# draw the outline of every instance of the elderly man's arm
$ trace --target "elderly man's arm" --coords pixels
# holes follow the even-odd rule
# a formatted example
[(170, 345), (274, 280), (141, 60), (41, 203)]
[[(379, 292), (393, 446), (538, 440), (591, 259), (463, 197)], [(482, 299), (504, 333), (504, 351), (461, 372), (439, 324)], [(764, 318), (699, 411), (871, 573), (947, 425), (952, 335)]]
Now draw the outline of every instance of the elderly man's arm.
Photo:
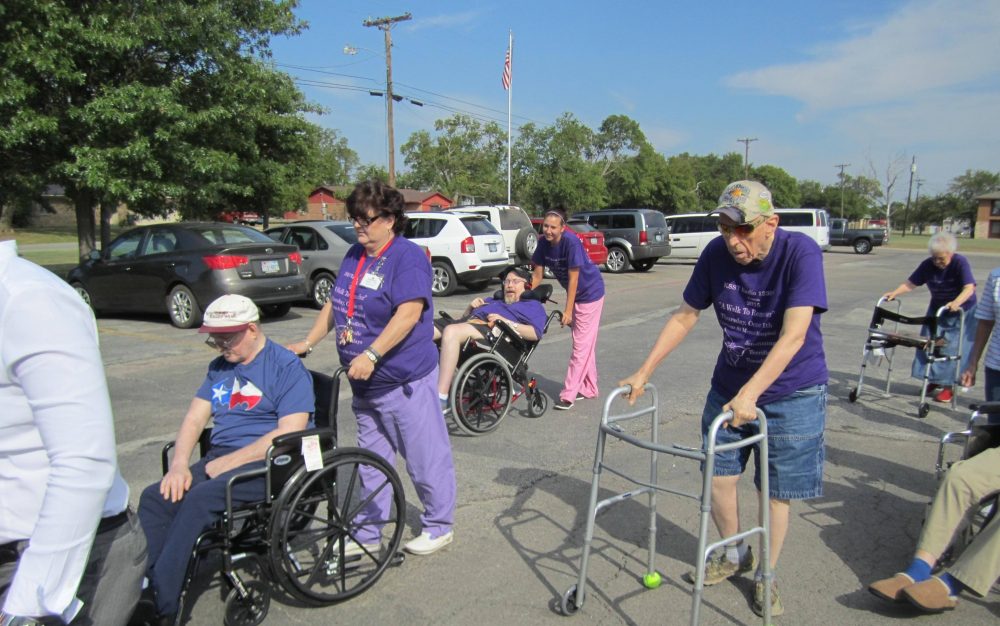
[(206, 464), (205, 469), (206, 473), (209, 477), (214, 478), (228, 471), (249, 463), (261, 460), (265, 458), (267, 450), (275, 438), (285, 434), (305, 429), (308, 424), (309, 413), (302, 412), (292, 414), (279, 418), (277, 428), (267, 433), (252, 443), (229, 454), (216, 458)]
[(164, 499), (174, 502), (181, 500), (191, 485), (192, 477), (189, 467), (190, 460), (194, 450), (211, 416), (211, 402), (195, 396), (191, 403), (176, 437), (173, 456), (167, 472), (161, 480), (160, 492)]

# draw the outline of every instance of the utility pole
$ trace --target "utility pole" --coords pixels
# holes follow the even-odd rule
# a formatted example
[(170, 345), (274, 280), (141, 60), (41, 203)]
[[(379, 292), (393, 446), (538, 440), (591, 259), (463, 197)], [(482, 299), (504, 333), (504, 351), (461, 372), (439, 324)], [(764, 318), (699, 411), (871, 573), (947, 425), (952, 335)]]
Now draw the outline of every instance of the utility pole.
[(745, 149), (744, 170), (745, 168), (744, 178), (748, 180), (749, 158), (749, 144), (754, 141), (756, 141), (759, 139), (755, 138), (740, 138), (736, 140), (745, 144)]
[(843, 163), (833, 166), (840, 169), (840, 175), (839, 173), (840, 183), (840, 217), (844, 219), (844, 169), (852, 164), (847, 163)]
[(386, 110), (388, 154), (388, 185), (395, 187), (395, 157), (393, 119), (393, 104), (394, 98), (392, 89), (391, 34), (391, 28), (396, 23), (412, 19), (410, 12), (399, 16), (374, 19), (369, 18), (362, 23), (366, 27), (376, 27), (384, 32), (386, 68)]
[(907, 228), (907, 217), (910, 204), (914, 175), (916, 173), (917, 167), (915, 161), (915, 155), (913, 155), (911, 163), (909, 185), (908, 190), (907, 201), (904, 210), (902, 235), (900, 236), (905, 237)]
[[(920, 187), (924, 184), (925, 180), (921, 178), (917, 178), (915, 182), (917, 187), (917, 189), (914, 201), (914, 209), (919, 213), (919, 205)], [(921, 235), (923, 231), (921, 227), (920, 233)]]

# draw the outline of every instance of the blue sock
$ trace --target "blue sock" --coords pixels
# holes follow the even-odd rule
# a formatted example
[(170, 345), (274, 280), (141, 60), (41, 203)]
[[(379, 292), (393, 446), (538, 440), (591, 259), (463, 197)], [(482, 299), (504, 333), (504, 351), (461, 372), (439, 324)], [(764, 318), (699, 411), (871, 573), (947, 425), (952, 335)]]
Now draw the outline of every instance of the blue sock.
[(945, 573), (938, 576), (938, 578), (948, 586), (949, 590), (949, 595), (957, 596), (964, 587), (962, 583), (953, 577), (949, 573)]
[(921, 582), (930, 578), (931, 572), (931, 566), (921, 559), (915, 558), (905, 572), (909, 576), (916, 582)]

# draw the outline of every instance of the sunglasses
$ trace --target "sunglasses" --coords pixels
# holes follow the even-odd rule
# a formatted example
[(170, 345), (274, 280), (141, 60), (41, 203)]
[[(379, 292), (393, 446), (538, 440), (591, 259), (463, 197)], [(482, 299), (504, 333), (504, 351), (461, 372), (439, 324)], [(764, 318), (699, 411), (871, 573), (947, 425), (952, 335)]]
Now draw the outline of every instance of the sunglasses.
[(521, 278), (508, 278), (503, 281), (503, 285), (512, 285), (510, 286), (516, 285), (519, 283), (525, 283), (529, 282)]
[(207, 346), (220, 351), (228, 350), (238, 343), (246, 331), (241, 331), (236, 333), (228, 334), (223, 337), (218, 337), (210, 335), (204, 342)]
[(724, 224), (721, 220), (718, 223), (718, 228), (721, 234), (725, 237), (729, 237), (735, 234), (741, 237), (749, 237), (755, 229), (766, 221), (766, 218), (764, 219), (759, 218), (753, 222), (735, 225)]
[(351, 218), (352, 222), (356, 223), (363, 228), (367, 228), (370, 224), (384, 216), (382, 214), (378, 214), (374, 216), (352, 216)]

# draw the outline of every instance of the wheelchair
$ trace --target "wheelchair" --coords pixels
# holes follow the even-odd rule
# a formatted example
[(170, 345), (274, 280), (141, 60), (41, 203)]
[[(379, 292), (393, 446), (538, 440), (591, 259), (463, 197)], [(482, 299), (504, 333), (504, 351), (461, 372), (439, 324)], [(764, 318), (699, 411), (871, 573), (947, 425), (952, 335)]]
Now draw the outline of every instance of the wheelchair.
[[(951, 445), (958, 445), (961, 449), (959, 460), (968, 459), (988, 449), (1000, 447), (1000, 401), (971, 405), (972, 412), (965, 430), (945, 433), (940, 439), (935, 470), (939, 483), (954, 462), (947, 460), (946, 448)], [(953, 542), (938, 561), (938, 567), (943, 568), (951, 565), (979, 532), (994, 520), (1000, 507), (1000, 492), (995, 492), (980, 501), (963, 527), (959, 529)]]
[[(964, 315), (959, 315), (959, 334), (955, 354), (945, 354), (947, 343), (939, 331), (942, 326), (942, 318), (949, 313), (947, 307), (940, 307), (933, 316), (913, 317), (900, 315), (900, 300), (889, 301), (883, 296), (877, 301), (868, 330), (863, 350), (858, 383), (850, 392), (848, 398), (851, 403), (856, 402), (863, 390), (866, 368), (870, 362), (879, 365), (884, 360), (888, 363), (883, 397), (890, 397), (892, 366), (896, 346), (912, 348), (925, 352), (926, 360), (917, 415), (922, 419), (931, 411), (927, 395), (932, 365), (939, 362), (953, 362), (955, 372), (951, 408), (957, 409), (960, 369), (962, 360), (962, 339), (964, 332)], [(927, 327), (930, 336), (916, 336), (899, 332), (899, 324)], [(886, 303), (895, 303), (895, 309), (887, 308)]]
[[(504, 322), (497, 322), (485, 338), (467, 340), (462, 346), (456, 373), (449, 392), (449, 404), (454, 421), (460, 430), (471, 436), (484, 435), (496, 429), (505, 417), (513, 403), (522, 396), (526, 398), (529, 417), (537, 418), (544, 414), (549, 404), (549, 397), (537, 387), (537, 382), (528, 369), (528, 362), (540, 341), (526, 341), (519, 333)], [(549, 283), (523, 293), (521, 299), (535, 299), (543, 304), (550, 301), (553, 288)], [(553, 319), (561, 319), (562, 313), (554, 310), (547, 316), (542, 335), (547, 331)], [(494, 299), (503, 300), (503, 291), (499, 290), (493, 295)], [(443, 311), (441, 317), (451, 320)]]
[[(326, 606), (352, 598), (374, 585), (389, 565), (400, 565), (404, 558), (399, 549), (405, 524), (405, 494), (397, 472), (378, 455), (362, 448), (338, 447), (336, 417), (340, 378), (347, 368), (339, 368), (333, 376), (311, 371), (316, 399), (314, 418), (316, 428), (275, 437), (266, 455), (264, 467), (233, 475), (226, 485), (226, 508), (220, 520), (199, 536), (190, 556), (174, 625), (182, 624), (190, 584), (204, 555), (217, 550), (221, 553), (221, 574), (231, 587), (225, 602), (224, 623), (228, 626), (256, 626), (266, 618), (273, 589), (279, 589), (305, 606)], [(264, 476), (264, 500), (235, 506), (232, 500), (233, 484)], [(360, 554), (345, 555), (348, 540), (362, 545), (355, 537), (365, 526), (381, 528), (381, 549), (372, 551), (363, 546)], [(360, 521), (359, 513), (378, 493), (390, 493), (391, 510), (386, 519)], [(245, 561), (256, 574), (256, 580), (245, 580), (236, 569)], [(208, 451), (210, 429), (204, 431), (198, 445), (202, 456)], [(171, 442), (162, 448), (162, 472), (168, 471)], [(318, 442), (319, 454), (310, 456), (303, 451)], [(368, 474), (364, 484), (369, 495), (363, 496), (361, 472)]]

